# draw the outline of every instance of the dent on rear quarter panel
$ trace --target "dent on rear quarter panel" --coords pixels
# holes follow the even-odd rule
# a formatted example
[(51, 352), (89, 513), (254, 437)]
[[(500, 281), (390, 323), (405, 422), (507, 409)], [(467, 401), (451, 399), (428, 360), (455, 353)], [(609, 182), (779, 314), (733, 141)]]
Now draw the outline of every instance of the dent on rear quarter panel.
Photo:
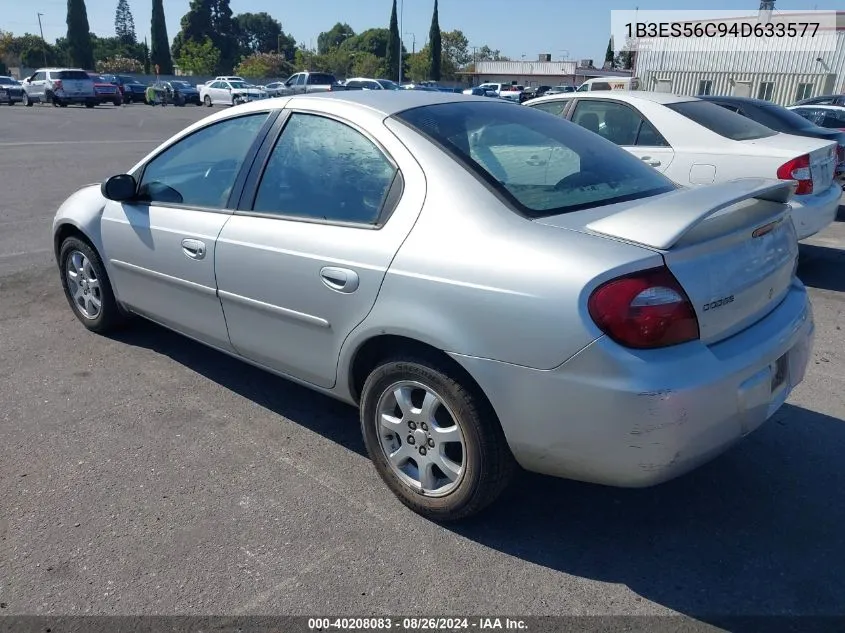
[(631, 245), (532, 222), (507, 209), (500, 200), (438, 148), (408, 128), (394, 123), (390, 127), (404, 140), (426, 172), (428, 191), (422, 214), (390, 266), (372, 312), (352, 337), (350, 344), (379, 332), (402, 334), (430, 343), (445, 351), (542, 369), (554, 369), (602, 334), (587, 315), (585, 289), (613, 275), (629, 272), (661, 259), (656, 253)]

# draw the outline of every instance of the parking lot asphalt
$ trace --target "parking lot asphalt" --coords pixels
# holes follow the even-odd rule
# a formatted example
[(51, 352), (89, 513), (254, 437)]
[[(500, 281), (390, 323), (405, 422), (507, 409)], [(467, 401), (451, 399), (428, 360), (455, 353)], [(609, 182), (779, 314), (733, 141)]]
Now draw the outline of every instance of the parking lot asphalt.
[(618, 490), (524, 474), (503, 500), (480, 518), (447, 528), (426, 521), (406, 510), (384, 487), (365, 456), (355, 410), (143, 322), (111, 339), (88, 333), (73, 316), (64, 299), (51, 250), (50, 223), (57, 206), (75, 189), (131, 167), (158, 143), (211, 110), (134, 105), (117, 108), (0, 107), (0, 601), (4, 614), (256, 614), (573, 615), (681, 613), (706, 622), (724, 614), (845, 614), (845, 422), (845, 211), (827, 231), (803, 245), (799, 273), (811, 291), (817, 327), (815, 349), (806, 379), (776, 416), (727, 454), (690, 475), (650, 490)]

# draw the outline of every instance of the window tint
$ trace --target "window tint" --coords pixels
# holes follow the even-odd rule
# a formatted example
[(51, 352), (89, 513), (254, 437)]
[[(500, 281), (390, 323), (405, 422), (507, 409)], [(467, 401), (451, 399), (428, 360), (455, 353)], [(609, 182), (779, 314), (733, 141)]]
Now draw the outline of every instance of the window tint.
[(337, 83), (336, 79), (333, 75), (325, 73), (311, 73), (308, 77), (308, 85), (328, 85)]
[(379, 79), (375, 80), (385, 89), (390, 90), (395, 90), (399, 89), (399, 85), (390, 80), (383, 79)]
[[(609, 101), (593, 100), (584, 100), (577, 103), (572, 120), (577, 124), (619, 145), (624, 146), (646, 145), (654, 147), (668, 145), (659, 133), (632, 108), (621, 103)], [(645, 128), (641, 141), (639, 138), (642, 128)]]
[(830, 111), (826, 111), (822, 120), (822, 126), (828, 128), (832, 128), (845, 129), (845, 112), (842, 113)]
[(79, 70), (67, 70), (56, 73), (56, 78), (63, 80), (86, 80), (90, 78), (86, 72)]
[(563, 100), (556, 101), (552, 101), (534, 104), (530, 105), (530, 107), (558, 116), (560, 116), (565, 108), (568, 102)]
[(0, 77), (0, 85), (15, 85), (16, 83), (14, 80), (8, 77)]
[(414, 108), (395, 115), (439, 144), (457, 160), (466, 165), (499, 192), (522, 213), (530, 217), (544, 217), (581, 209), (652, 196), (676, 189), (672, 182), (627, 152), (558, 117), (551, 117), (530, 107), (519, 107), (493, 102), (474, 102), (443, 104)]
[(353, 80), (351, 81), (347, 81), (345, 85), (349, 88), (362, 88), (362, 82), (358, 80)]
[(774, 130), (786, 132), (794, 130), (806, 129), (812, 127), (811, 123), (796, 113), (783, 107), (774, 105), (766, 105), (755, 108), (750, 114), (753, 119), (762, 124)]
[(665, 106), (721, 136), (736, 141), (748, 140), (774, 136), (776, 132), (746, 117), (729, 111), (715, 104), (704, 101), (687, 101), (669, 104)]
[(205, 127), (176, 143), (150, 161), (144, 171), (139, 191), (139, 199), (150, 202), (179, 203), (194, 206), (221, 208), (226, 206), (231, 189), (248, 151), (267, 117), (267, 113), (260, 113), (222, 121)]
[(292, 115), (272, 153), (259, 187), (253, 209), (260, 212), (289, 216), (323, 219), (331, 221), (373, 224), (377, 222), (386, 195), (397, 171), (382, 152), (366, 137), (351, 127), (335, 120), (319, 116), (298, 113)]

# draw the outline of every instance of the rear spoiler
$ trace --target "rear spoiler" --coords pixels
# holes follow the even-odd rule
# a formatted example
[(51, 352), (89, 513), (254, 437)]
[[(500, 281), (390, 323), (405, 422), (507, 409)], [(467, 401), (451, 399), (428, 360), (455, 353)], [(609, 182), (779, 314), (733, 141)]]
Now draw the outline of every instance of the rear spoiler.
[(669, 250), (688, 232), (707, 218), (721, 210), (746, 200), (753, 199), (784, 204), (791, 199), (796, 186), (794, 181), (759, 178), (748, 178), (715, 185), (710, 185), (680, 190), (588, 224), (585, 228), (591, 232), (636, 243), (659, 250)]

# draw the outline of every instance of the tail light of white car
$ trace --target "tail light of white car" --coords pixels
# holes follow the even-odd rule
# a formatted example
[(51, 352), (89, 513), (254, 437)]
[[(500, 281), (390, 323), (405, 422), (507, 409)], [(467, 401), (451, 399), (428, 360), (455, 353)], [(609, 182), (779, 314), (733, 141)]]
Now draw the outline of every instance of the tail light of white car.
[(606, 282), (593, 291), (588, 301), (588, 309), (591, 317), (598, 327), (613, 340), (625, 347), (643, 349), (666, 347), (699, 339), (699, 324), (693, 305), (683, 288), (667, 267), (663, 266), (622, 276)]
[(798, 182), (794, 195), (808, 195), (813, 193), (813, 182), (810, 167), (810, 158), (809, 154), (805, 154), (791, 160), (781, 166), (777, 172), (777, 177), (782, 180), (794, 180)]

